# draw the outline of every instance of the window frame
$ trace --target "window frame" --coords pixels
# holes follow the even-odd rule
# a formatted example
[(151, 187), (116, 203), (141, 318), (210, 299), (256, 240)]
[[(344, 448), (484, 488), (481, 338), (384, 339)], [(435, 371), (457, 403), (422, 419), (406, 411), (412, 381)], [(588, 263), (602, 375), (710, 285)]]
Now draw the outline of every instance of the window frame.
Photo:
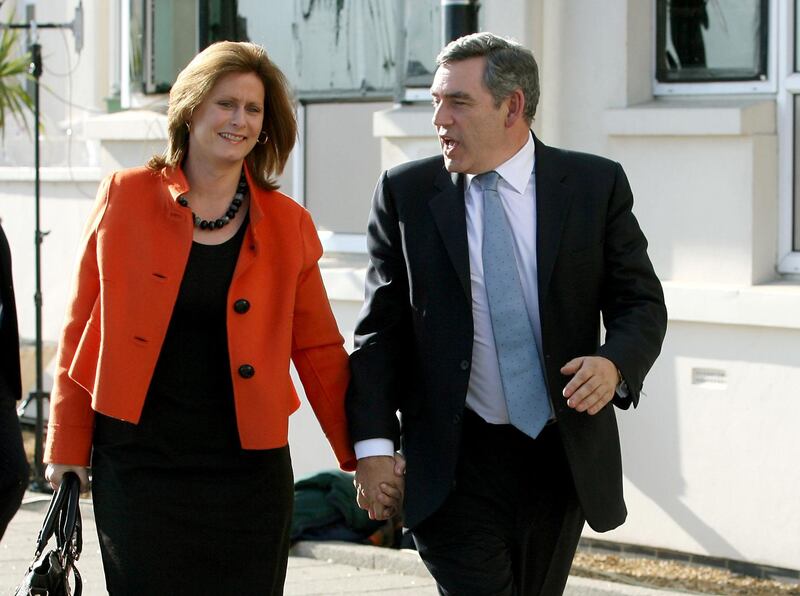
[[(778, 32), (778, 14), (780, 5), (784, 4), (786, 0), (765, 0), (768, 4), (767, 59), (766, 78), (762, 80), (730, 81), (676, 82), (660, 82), (657, 77), (658, 68), (657, 53), (659, 45), (657, 40), (651, 56), (653, 79), (653, 96), (754, 94), (752, 93), (773, 94), (778, 92), (778, 36), (771, 32)], [(658, 0), (654, 0), (655, 6), (653, 13), (653, 30), (658, 37)]]
[(795, 189), (795, 152), (800, 149), (795, 143), (795, 117), (794, 100), (796, 95), (800, 97), (800, 69), (795, 70), (795, 44), (798, 38), (795, 28), (795, 5), (798, 0), (787, 0), (780, 3), (780, 21), (782, 25), (778, 31), (781, 61), (779, 87), (777, 94), (778, 164), (778, 192), (779, 200), (778, 211), (779, 215), (778, 228), (778, 260), (777, 269), (780, 274), (800, 274), (800, 251), (794, 250), (794, 223), (796, 210), (800, 208), (800, 189)]

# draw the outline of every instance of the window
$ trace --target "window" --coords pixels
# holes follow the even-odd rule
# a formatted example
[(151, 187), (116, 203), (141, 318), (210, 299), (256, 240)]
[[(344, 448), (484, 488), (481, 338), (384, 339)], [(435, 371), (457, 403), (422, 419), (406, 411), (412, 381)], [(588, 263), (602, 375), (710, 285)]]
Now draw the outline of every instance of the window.
[(792, 96), (793, 104), (793, 117), (794, 121), (793, 142), (794, 163), (793, 198), (793, 211), (791, 241), (791, 252), (800, 252), (800, 94), (795, 94)]
[(122, 58), (128, 63), (125, 82), (133, 93), (167, 93), (178, 73), (199, 50), (218, 40), (247, 40), (263, 45), (294, 86), (297, 96), (303, 100), (357, 99), (398, 98), (401, 85), (428, 87), (432, 79), (435, 57), (440, 45), (440, 5), (430, 0), (351, 0), (347, 2), (314, 2), (295, 0), (268, 3), (261, 0), (120, 0), (124, 26), (129, 32)]
[(778, 127), (780, 162), (779, 194), (780, 198), (779, 251), (779, 261), (778, 270), (783, 273), (800, 274), (800, 16), (800, 0), (785, 0), (781, 5), (781, 42), (780, 55), (786, 58), (780, 69), (780, 86), (778, 96)]
[(144, 41), (144, 81), (145, 91), (149, 93), (167, 93), (178, 74), (197, 52), (197, 0), (147, 0), (144, 21), (145, 30)]
[[(335, 234), (363, 234), (370, 199), (380, 166), (380, 141), (372, 136), (372, 112), (390, 107), (394, 99), (406, 99), (405, 87), (419, 87), (426, 94), (433, 77), (435, 58), (440, 46), (441, 12), (440, 3), (432, 0), (359, 0), (337, 1), (283, 0), (274, 3), (261, 0), (119, 0), (129, 19), (130, 41), (124, 59), (129, 61), (129, 93), (167, 93), (179, 72), (199, 50), (218, 40), (246, 40), (261, 44), (290, 81), (300, 105), (298, 117), (302, 134), (292, 160), (292, 187), (287, 190), (312, 210), (318, 227)], [(331, 153), (330, 147), (342, 148)]]
[(442, 44), (441, 33), (441, 2), (426, 0), (406, 0), (405, 5), (405, 13), (404, 18), (406, 35), (402, 38), (405, 44), (404, 58), (405, 68), (404, 81), (400, 81), (399, 85), (404, 85), (403, 99), (410, 101), (420, 101), (429, 102), (431, 99), (429, 90), (432, 83), (435, 69), (435, 58), (441, 49)]
[(665, 93), (768, 92), (776, 90), (769, 83), (772, 65), (770, 39), (771, 9), (769, 0), (656, 0), (656, 93)]
[(167, 93), (181, 69), (187, 64), (200, 49), (220, 40), (247, 40), (247, 20), (238, 16), (236, 1), (216, 0), (128, 0), (130, 4), (131, 58), (131, 82), (134, 89), (148, 93)]

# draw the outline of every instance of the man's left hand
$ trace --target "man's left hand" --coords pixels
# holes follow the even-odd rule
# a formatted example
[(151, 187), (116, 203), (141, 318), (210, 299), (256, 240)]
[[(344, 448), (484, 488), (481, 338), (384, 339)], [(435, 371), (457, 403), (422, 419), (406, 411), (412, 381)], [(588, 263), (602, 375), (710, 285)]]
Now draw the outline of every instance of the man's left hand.
[(590, 415), (596, 414), (613, 398), (619, 381), (619, 377), (616, 365), (606, 358), (598, 356), (586, 356), (572, 359), (561, 368), (560, 372), (565, 375), (573, 375), (573, 377), (565, 387), (562, 394), (567, 400), (567, 405), (579, 412), (586, 412)]

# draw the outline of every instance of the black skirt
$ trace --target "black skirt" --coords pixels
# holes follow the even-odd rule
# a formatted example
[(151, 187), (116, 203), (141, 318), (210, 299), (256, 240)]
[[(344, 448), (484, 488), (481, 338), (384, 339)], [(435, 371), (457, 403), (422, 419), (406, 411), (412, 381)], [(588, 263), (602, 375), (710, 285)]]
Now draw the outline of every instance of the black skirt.
[(92, 461), (94, 508), (108, 590), (111, 595), (155, 595), (282, 594), (288, 556), (293, 494), (293, 477), (288, 447), (268, 450), (243, 450), (239, 442), (227, 345), (226, 309), (231, 307), (227, 295), (247, 222), (229, 242), (214, 246), (193, 244), (164, 344), (148, 392), (140, 422), (136, 425), (97, 414)]

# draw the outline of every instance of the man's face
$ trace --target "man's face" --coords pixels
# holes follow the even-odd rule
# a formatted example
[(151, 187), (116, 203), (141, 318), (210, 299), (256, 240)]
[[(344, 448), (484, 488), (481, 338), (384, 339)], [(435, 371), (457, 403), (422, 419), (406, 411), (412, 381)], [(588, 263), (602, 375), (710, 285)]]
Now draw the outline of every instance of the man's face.
[(483, 81), (485, 58), (477, 57), (461, 61), (443, 64), (437, 69), (431, 89), (434, 109), (433, 123), (441, 146), (446, 168), (450, 172), (477, 174), (492, 170), (510, 157), (509, 152), (513, 144), (505, 121), (508, 110), (508, 100), (504, 100), (499, 106), (495, 106), (494, 99)]

